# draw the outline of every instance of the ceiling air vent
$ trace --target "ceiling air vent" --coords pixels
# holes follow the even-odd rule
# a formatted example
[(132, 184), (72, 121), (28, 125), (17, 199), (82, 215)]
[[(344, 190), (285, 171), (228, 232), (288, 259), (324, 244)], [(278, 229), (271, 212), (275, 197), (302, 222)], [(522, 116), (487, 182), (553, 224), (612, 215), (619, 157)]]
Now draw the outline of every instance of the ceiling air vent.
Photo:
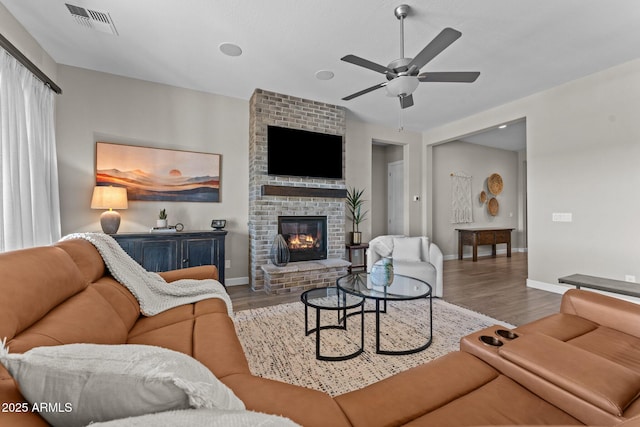
[(118, 35), (118, 33), (109, 14), (109, 13), (97, 11), (65, 3), (66, 6), (76, 22), (83, 27), (114, 35)]

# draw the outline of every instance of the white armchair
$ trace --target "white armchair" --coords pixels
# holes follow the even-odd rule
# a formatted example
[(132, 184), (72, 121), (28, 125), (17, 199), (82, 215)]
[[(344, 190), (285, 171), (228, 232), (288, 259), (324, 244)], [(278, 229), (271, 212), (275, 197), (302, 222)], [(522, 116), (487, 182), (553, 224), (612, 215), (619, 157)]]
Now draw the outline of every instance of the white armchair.
[(399, 235), (386, 235), (376, 237), (369, 242), (369, 248), (367, 252), (367, 269), (369, 273), (374, 263), (384, 257), (391, 257), (393, 261), (394, 273), (415, 278), (425, 281), (432, 286), (432, 297), (443, 297), (443, 255), (439, 247), (435, 244), (430, 242), (428, 237), (407, 237)]

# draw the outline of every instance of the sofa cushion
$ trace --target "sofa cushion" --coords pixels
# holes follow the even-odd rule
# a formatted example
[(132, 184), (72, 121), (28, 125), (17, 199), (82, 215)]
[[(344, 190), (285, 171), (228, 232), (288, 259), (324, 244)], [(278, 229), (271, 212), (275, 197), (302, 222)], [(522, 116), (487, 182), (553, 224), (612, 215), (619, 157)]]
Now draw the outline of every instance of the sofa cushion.
[(462, 352), (453, 352), (430, 362), (405, 371), (361, 389), (335, 397), (354, 427), (364, 427), (376, 425), (447, 426), (517, 424), (554, 424), (573, 425), (581, 423), (528, 391), (472, 355)]
[(422, 242), (421, 237), (405, 237), (397, 238), (397, 237), (393, 239), (393, 251), (392, 258), (395, 260), (413, 262), (421, 262)]
[(126, 342), (129, 325), (124, 323), (114, 308), (95, 288), (89, 287), (53, 308), (48, 314), (26, 330), (12, 339), (8, 340), (8, 344), (13, 352), (23, 352), (35, 347), (79, 343), (116, 344), (121, 344)]
[(89, 241), (81, 239), (74, 239), (57, 242), (54, 246), (63, 250), (71, 257), (78, 268), (84, 276), (87, 282), (93, 282), (107, 274), (105, 265), (101, 256), (97, 250)]
[(554, 385), (615, 416), (621, 417), (626, 409), (638, 396), (640, 392), (640, 374), (609, 360), (585, 350), (543, 334), (529, 334), (520, 337), (499, 348), (498, 352), (500, 356), (520, 367), (540, 377)]
[(244, 404), (201, 363), (185, 354), (153, 346), (122, 345), (110, 346), (90, 344), (75, 344), (62, 346), (35, 348), (23, 354), (8, 354), (4, 347), (0, 352), (0, 359), (17, 382), (22, 393), (31, 404), (42, 402), (58, 402), (63, 410), (56, 411), (42, 411), (41, 415), (54, 426), (84, 426), (93, 421), (103, 421), (175, 409), (198, 408), (244, 409)]
[[(219, 378), (233, 374), (250, 372), (248, 364), (243, 349), (237, 336), (233, 322), (226, 312), (224, 302), (216, 299), (217, 303), (210, 305), (206, 304), (199, 306), (206, 301), (175, 308), (152, 317), (142, 317), (129, 334), (128, 343), (154, 345), (172, 349), (193, 356), (210, 369), (213, 374)], [(210, 310), (224, 310), (223, 313), (206, 313)]]
[(637, 373), (640, 373), (640, 339), (634, 336), (606, 327), (601, 326), (590, 332), (579, 336), (566, 341), (570, 344), (583, 349), (617, 363), (630, 369)]
[(52, 247), (39, 247), (0, 254), (0, 309), (0, 338), (6, 337), (10, 339), (19, 334), (41, 319), (51, 310), (67, 299), (85, 289), (89, 283), (68, 254), (60, 248)]

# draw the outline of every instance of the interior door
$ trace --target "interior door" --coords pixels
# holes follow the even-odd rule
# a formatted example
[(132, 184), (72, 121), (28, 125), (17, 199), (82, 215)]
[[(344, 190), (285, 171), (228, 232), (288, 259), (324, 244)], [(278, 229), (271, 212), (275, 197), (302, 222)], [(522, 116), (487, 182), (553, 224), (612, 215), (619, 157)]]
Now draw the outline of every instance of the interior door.
[(388, 162), (388, 186), (387, 190), (388, 206), (388, 221), (387, 234), (404, 234), (404, 161)]

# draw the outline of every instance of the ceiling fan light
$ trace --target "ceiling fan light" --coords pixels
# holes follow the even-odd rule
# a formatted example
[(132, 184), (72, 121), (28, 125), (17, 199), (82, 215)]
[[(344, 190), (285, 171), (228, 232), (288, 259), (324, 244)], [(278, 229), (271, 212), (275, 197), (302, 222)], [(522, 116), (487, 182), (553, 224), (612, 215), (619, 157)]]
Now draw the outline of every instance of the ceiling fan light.
[(391, 96), (409, 95), (413, 93), (419, 84), (419, 79), (415, 76), (400, 76), (390, 81), (386, 84), (387, 93)]

